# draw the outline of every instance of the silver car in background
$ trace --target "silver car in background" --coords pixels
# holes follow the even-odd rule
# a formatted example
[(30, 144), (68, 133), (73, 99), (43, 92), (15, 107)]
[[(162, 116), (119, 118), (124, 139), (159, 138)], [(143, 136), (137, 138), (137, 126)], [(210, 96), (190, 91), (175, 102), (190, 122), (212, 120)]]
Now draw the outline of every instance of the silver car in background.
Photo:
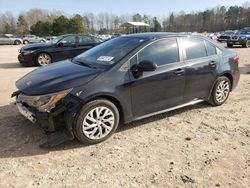
[(23, 37), (23, 44), (36, 43), (41, 43), (46, 42), (46, 39), (39, 37), (35, 35), (26, 35), (24, 36)]
[(23, 43), (22, 39), (15, 37), (11, 34), (0, 34), (0, 44), (10, 44), (19, 45)]

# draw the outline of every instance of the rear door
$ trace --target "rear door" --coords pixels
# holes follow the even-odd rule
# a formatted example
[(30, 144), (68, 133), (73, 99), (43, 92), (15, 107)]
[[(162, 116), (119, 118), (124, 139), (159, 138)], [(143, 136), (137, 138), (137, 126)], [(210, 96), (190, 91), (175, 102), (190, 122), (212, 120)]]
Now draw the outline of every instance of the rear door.
[(130, 61), (131, 66), (145, 60), (153, 62), (157, 64), (157, 69), (152, 72), (144, 72), (142, 76), (136, 79), (131, 72), (131, 79), (132, 83), (131, 88), (131, 93), (133, 114), (135, 118), (148, 114), (163, 110), (167, 108), (175, 106), (182, 103), (185, 85), (185, 66), (184, 62), (180, 61), (180, 52), (178, 47), (177, 38), (173, 38), (169, 39), (162, 39), (153, 43), (146, 47), (141, 51), (134, 57)]
[(85, 35), (81, 35), (83, 36), (78, 36), (78, 42), (76, 52), (77, 55), (79, 55), (79, 54), (84, 52), (98, 44), (94, 39), (94, 37), (89, 36)]
[(216, 77), (216, 71), (221, 59), (217, 52), (216, 46), (215, 46), (210, 42), (202, 38), (194, 37), (182, 37), (182, 45), (184, 48), (184, 55), (186, 66), (186, 77), (185, 96), (185, 100), (189, 101), (198, 98), (206, 98), (208, 95)]

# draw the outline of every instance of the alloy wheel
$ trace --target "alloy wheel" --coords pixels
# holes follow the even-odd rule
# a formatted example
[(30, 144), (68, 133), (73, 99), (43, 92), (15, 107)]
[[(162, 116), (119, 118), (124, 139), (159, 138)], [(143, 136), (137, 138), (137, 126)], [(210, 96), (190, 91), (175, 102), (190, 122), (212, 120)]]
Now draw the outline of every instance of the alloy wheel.
[(43, 66), (47, 65), (51, 63), (51, 58), (48, 54), (44, 53), (40, 53), (42, 54), (39, 54), (37, 61), (39, 65)]
[(216, 91), (216, 98), (217, 102), (222, 103), (226, 100), (230, 91), (230, 85), (228, 81), (226, 80), (222, 80), (218, 85)]
[(88, 112), (83, 121), (82, 125), (82, 129), (85, 136), (90, 139), (94, 140), (98, 140), (103, 138), (107, 136), (112, 130), (115, 124), (115, 116), (112, 110), (107, 107), (102, 106), (98, 106)]

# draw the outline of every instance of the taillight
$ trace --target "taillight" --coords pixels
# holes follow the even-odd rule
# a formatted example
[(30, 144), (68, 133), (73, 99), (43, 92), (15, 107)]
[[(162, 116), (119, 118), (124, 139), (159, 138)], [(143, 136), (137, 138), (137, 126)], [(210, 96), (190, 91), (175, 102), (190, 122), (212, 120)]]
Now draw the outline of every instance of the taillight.
[(234, 57), (234, 62), (239, 63), (240, 59), (238, 55)]

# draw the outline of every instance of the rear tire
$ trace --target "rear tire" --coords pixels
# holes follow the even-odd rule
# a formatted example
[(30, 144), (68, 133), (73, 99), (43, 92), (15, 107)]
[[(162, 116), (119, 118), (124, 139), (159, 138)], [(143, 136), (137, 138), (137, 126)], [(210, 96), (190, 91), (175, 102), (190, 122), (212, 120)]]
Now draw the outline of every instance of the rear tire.
[(227, 77), (223, 76), (222, 76), (218, 78), (215, 83), (209, 100), (208, 102), (212, 105), (215, 106), (219, 106), (223, 104), (227, 99), (230, 93), (231, 89), (231, 82)]
[(20, 45), (22, 43), (18, 40), (17, 40), (15, 41), (14, 42), (15, 45)]
[(24, 40), (23, 43), (24, 44), (28, 44), (30, 42), (28, 40)]
[(75, 137), (81, 142), (85, 144), (96, 144), (102, 142), (107, 139), (114, 133), (118, 126), (119, 122), (119, 112), (116, 106), (111, 102), (107, 100), (103, 99), (98, 99), (93, 101), (92, 101), (84, 105), (81, 110), (76, 117), (76, 120), (74, 125), (73, 126), (73, 132)]

